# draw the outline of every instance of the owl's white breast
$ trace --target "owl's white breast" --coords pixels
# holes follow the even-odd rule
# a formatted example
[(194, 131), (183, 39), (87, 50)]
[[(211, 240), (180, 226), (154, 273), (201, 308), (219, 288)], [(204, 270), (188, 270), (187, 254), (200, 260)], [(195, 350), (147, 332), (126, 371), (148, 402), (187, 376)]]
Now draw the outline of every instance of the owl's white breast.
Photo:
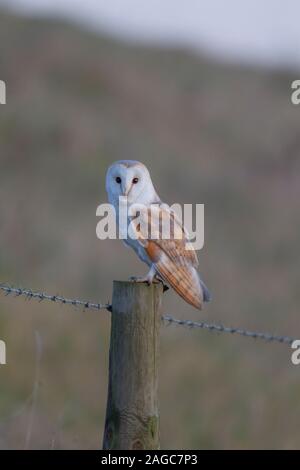
[(141, 260), (149, 266), (153, 265), (152, 264), (152, 263), (145, 251), (145, 250), (137, 240), (132, 239), (128, 238), (129, 239), (123, 240), (125, 245), (132, 248)]

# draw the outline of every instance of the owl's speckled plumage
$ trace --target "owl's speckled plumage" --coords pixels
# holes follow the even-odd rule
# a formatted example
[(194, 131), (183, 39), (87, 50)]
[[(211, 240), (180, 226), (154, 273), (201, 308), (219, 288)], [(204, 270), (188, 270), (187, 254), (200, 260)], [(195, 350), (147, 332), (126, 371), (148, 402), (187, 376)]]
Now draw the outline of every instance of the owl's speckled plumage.
[[(173, 222), (173, 236), (168, 239), (156, 238), (146, 239), (141, 236), (137, 239), (129, 238), (125, 239), (124, 243), (134, 249), (139, 258), (150, 267), (149, 274), (143, 279), (152, 282), (156, 275), (172, 287), (181, 297), (196, 308), (201, 309), (204, 301), (210, 301), (210, 293), (202, 281), (197, 270), (198, 262), (196, 252), (190, 247), (186, 249), (188, 242), (185, 230), (177, 219), (174, 213), (169, 210), (168, 206), (164, 205), (157, 194), (152, 182), (149, 172), (145, 165), (140, 162), (131, 160), (122, 160), (116, 162), (109, 167), (106, 177), (106, 188), (109, 202), (114, 206), (118, 215), (120, 196), (126, 197), (128, 208), (139, 205), (146, 206), (148, 213), (145, 217), (153, 213), (156, 217), (150, 219), (154, 222), (167, 218)], [(176, 232), (182, 234), (181, 238), (173, 237)]]

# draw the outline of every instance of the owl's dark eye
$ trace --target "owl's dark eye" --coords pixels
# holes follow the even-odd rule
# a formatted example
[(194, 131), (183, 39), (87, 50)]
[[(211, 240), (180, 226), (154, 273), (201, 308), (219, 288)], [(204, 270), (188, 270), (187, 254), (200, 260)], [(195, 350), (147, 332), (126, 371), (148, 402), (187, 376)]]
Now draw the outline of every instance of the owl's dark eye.
[(120, 177), (119, 176), (115, 178), (116, 182), (119, 184), (121, 184), (121, 180), (122, 181)]
[(137, 184), (139, 180), (136, 176), (135, 178), (133, 178), (132, 182), (133, 184)]

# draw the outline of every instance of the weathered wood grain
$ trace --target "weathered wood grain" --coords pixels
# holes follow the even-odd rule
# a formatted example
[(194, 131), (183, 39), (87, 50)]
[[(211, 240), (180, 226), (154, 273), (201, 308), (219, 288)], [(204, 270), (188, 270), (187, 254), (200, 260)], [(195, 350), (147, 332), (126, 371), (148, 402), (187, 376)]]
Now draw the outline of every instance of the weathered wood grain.
[(121, 450), (136, 449), (159, 449), (158, 377), (159, 347), (159, 341), (161, 318), (161, 304), (163, 288), (161, 284), (155, 284), (149, 285), (140, 283), (115, 281), (113, 291), (111, 333), (109, 364), (109, 380), (107, 406), (103, 445), (103, 449), (117, 449)]

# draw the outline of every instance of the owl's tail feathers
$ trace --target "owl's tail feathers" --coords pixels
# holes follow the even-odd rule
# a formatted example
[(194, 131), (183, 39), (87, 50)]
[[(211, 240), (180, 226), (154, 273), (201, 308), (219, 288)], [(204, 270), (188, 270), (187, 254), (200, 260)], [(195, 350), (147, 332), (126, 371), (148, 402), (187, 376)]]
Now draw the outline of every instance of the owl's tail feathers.
[(201, 279), (199, 275), (200, 284), (203, 292), (203, 301), (206, 302), (210, 302), (212, 298), (209, 290), (205, 284)]

